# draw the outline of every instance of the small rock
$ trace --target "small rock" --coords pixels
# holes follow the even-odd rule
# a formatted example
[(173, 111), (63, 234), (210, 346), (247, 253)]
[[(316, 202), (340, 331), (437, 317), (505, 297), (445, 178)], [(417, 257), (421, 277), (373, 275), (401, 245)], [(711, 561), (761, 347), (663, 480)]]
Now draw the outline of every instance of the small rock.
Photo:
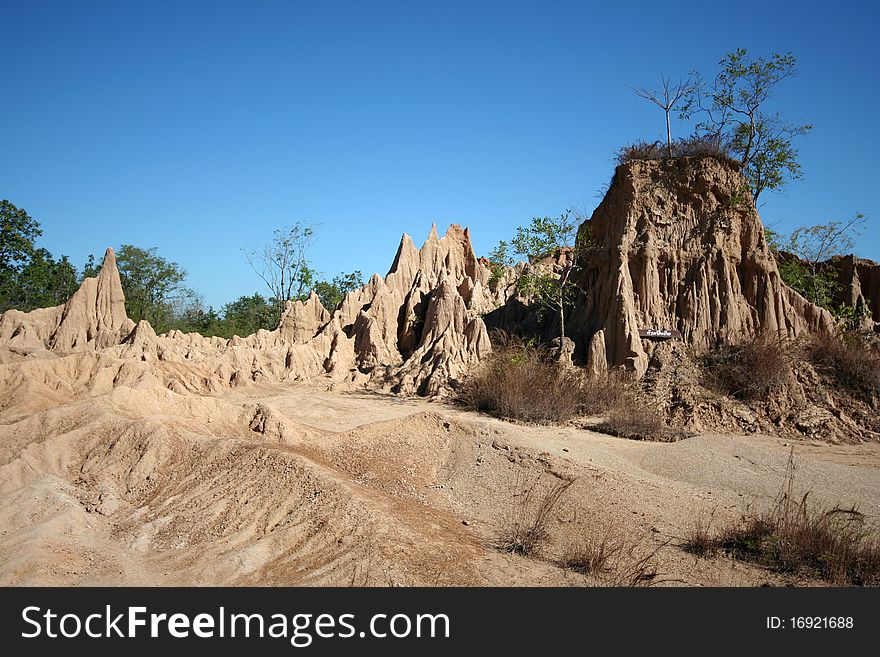
[(469, 526), (470, 525), (469, 521), (465, 520), (462, 520), (462, 524), (465, 526)]
[(562, 451), (567, 453), (568, 451), (569, 453), (569, 449), (567, 448), (562, 448)]

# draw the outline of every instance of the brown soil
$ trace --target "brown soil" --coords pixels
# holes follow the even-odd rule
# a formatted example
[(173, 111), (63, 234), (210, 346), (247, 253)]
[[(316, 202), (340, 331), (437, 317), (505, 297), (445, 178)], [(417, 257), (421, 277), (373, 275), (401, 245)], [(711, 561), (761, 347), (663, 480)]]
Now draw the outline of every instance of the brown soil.
[[(104, 393), (53, 390), (53, 395), (26, 395), (0, 409), (0, 583), (6, 585), (246, 585), (578, 585), (608, 582), (610, 578), (587, 577), (556, 566), (567, 546), (589, 531), (609, 531), (627, 540), (634, 558), (655, 552), (659, 582), (692, 585), (750, 585), (790, 583), (780, 577), (724, 557), (699, 560), (677, 547), (697, 516), (734, 517), (748, 504), (769, 504), (780, 488), (791, 443), (782, 438), (704, 434), (672, 444), (634, 442), (594, 433), (576, 426), (546, 428), (515, 425), (461, 410), (451, 405), (363, 391), (334, 392), (316, 386), (271, 384), (223, 392), (214, 397), (182, 394), (154, 386), (116, 387)], [(880, 444), (838, 445), (797, 441), (798, 487), (827, 502), (858, 506), (873, 523), (880, 515)], [(552, 514), (549, 538), (532, 557), (503, 553), (494, 547), (496, 536), (515, 512), (525, 486), (543, 490), (564, 479), (576, 479)]]

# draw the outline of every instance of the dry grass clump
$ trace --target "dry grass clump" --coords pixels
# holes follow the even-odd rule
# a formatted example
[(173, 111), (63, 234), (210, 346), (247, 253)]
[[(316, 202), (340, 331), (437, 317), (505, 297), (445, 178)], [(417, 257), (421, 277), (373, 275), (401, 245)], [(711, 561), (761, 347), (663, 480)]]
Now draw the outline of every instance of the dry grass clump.
[(704, 360), (709, 386), (726, 395), (746, 401), (765, 399), (768, 395), (783, 388), (789, 379), (792, 360), (790, 343), (784, 339), (772, 336), (760, 335), (750, 340), (737, 344), (723, 345), (707, 355)]
[(633, 440), (643, 440), (659, 442), (673, 442), (685, 436), (685, 434), (670, 427), (664, 422), (659, 411), (646, 406), (632, 396), (624, 402), (619, 403), (609, 411), (605, 420), (591, 428), (604, 433)]
[(563, 366), (553, 360), (548, 350), (507, 334), (496, 334), (495, 350), (479, 369), (468, 377), (458, 391), (458, 399), (469, 408), (485, 412), (506, 420), (543, 424), (563, 423), (579, 416), (604, 416), (604, 421), (589, 427), (594, 430), (630, 439), (671, 442), (686, 435), (667, 426), (659, 411), (648, 406), (629, 388), (630, 381), (624, 373), (612, 372), (598, 376), (588, 376), (582, 368)]
[(712, 556), (717, 550), (716, 542), (711, 532), (711, 527), (713, 515), (711, 515), (707, 518), (702, 514), (695, 517), (686, 535), (681, 547), (686, 551), (697, 556), (706, 557)]
[(833, 378), (838, 384), (862, 394), (870, 400), (880, 392), (880, 352), (872, 348), (859, 336), (853, 333), (844, 333), (837, 335), (815, 335), (808, 345), (808, 353), (811, 361), (822, 371)]
[(509, 511), (498, 534), (495, 547), (501, 551), (528, 556), (536, 556), (546, 545), (549, 538), (549, 528), (553, 512), (562, 497), (575, 480), (558, 480), (546, 488), (541, 487), (541, 477), (526, 486), (519, 475), (516, 486), (518, 492), (513, 495), (514, 504)]
[(499, 341), (490, 357), (463, 384), (457, 396), (469, 408), (489, 413), (502, 419), (541, 424), (564, 423), (579, 415), (597, 413), (605, 410), (624, 394), (624, 383), (611, 377), (592, 378), (579, 368), (561, 366), (550, 357), (548, 350), (509, 336)]
[(666, 144), (659, 141), (653, 142), (639, 141), (618, 150), (616, 158), (619, 165), (638, 160), (664, 160), (672, 158), (691, 157), (712, 157), (740, 169), (740, 163), (731, 156), (729, 148), (722, 140), (712, 136), (693, 136), (675, 141), (672, 145), (671, 155)]
[(683, 546), (687, 550), (701, 556), (710, 556), (720, 550), (738, 559), (757, 563), (776, 572), (817, 577), (836, 585), (880, 586), (880, 536), (866, 524), (864, 516), (854, 508), (831, 507), (808, 504), (808, 493), (799, 498), (793, 495), (794, 466), (793, 453), (789, 460), (783, 490), (772, 509), (765, 513), (747, 512), (736, 522), (721, 528), (715, 536), (709, 536), (707, 526), (705, 536), (699, 531), (690, 535)]
[(590, 576), (602, 586), (638, 587), (651, 586), (658, 583), (659, 572), (655, 557), (664, 544), (647, 551), (641, 549), (641, 541), (636, 540), (620, 531), (612, 524), (594, 528), (570, 543), (559, 563), (560, 567)]

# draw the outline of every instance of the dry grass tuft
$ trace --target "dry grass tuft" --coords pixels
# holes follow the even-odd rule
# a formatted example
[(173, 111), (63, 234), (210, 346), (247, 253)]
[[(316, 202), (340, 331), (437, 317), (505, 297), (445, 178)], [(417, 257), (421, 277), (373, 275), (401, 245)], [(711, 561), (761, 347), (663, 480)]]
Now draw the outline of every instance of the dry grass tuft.
[(833, 378), (838, 384), (865, 396), (869, 401), (880, 392), (880, 352), (872, 348), (858, 335), (851, 333), (843, 333), (839, 335), (815, 335), (808, 346), (808, 353), (811, 361), (822, 371)]
[(713, 537), (712, 538), (711, 528), (714, 512), (707, 517), (703, 514), (696, 516), (693, 521), (685, 537), (682, 547), (685, 551), (700, 557), (708, 557), (713, 555), (718, 550)]
[(685, 434), (666, 425), (661, 416), (660, 412), (631, 397), (624, 403), (620, 403), (610, 410), (605, 420), (592, 428), (603, 433), (633, 440), (642, 440), (660, 442), (673, 442), (686, 436)]
[(514, 503), (497, 537), (496, 548), (502, 551), (527, 556), (536, 556), (546, 545), (549, 538), (549, 528), (554, 510), (562, 497), (576, 480), (558, 480), (545, 489), (541, 487), (541, 476), (529, 485), (524, 485), (521, 474), (517, 479), (516, 487), (519, 492), (513, 495)]
[(659, 583), (659, 572), (655, 557), (665, 543), (647, 551), (642, 550), (641, 541), (636, 540), (620, 531), (611, 523), (603, 527), (599, 526), (581, 536), (569, 545), (559, 563), (560, 567), (590, 576), (601, 585), (619, 587), (645, 587)]
[(616, 155), (617, 163), (620, 165), (639, 160), (663, 160), (686, 157), (711, 157), (739, 169), (741, 165), (731, 154), (725, 143), (717, 138), (709, 136), (695, 136), (687, 138), (682, 138), (673, 143), (671, 157), (666, 144), (659, 141), (653, 142), (639, 141), (619, 149)]

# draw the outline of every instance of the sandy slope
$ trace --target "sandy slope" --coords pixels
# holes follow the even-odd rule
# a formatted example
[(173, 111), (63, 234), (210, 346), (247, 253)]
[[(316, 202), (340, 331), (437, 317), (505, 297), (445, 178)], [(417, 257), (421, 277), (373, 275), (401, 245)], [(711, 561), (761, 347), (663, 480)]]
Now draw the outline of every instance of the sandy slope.
[[(764, 572), (721, 558), (699, 562), (675, 546), (698, 514), (736, 514), (748, 503), (765, 504), (778, 492), (790, 447), (778, 438), (704, 435), (673, 444), (636, 443), (570, 427), (519, 427), (442, 404), (364, 392), (333, 392), (314, 387), (273, 385), (203, 397), (149, 386), (39, 397), (0, 410), (0, 584), (102, 584), (531, 585), (591, 583), (552, 564), (578, 534), (608, 527), (632, 538), (635, 556), (657, 551), (662, 578), (674, 583), (752, 585), (775, 580)], [(875, 521), (880, 515), (880, 450), (877, 445), (836, 446), (798, 443), (798, 486), (827, 501), (857, 505)], [(577, 478), (553, 514), (552, 535), (539, 560), (503, 554), (491, 547), (499, 529), (515, 514), (525, 487), (546, 488), (561, 477)]]

